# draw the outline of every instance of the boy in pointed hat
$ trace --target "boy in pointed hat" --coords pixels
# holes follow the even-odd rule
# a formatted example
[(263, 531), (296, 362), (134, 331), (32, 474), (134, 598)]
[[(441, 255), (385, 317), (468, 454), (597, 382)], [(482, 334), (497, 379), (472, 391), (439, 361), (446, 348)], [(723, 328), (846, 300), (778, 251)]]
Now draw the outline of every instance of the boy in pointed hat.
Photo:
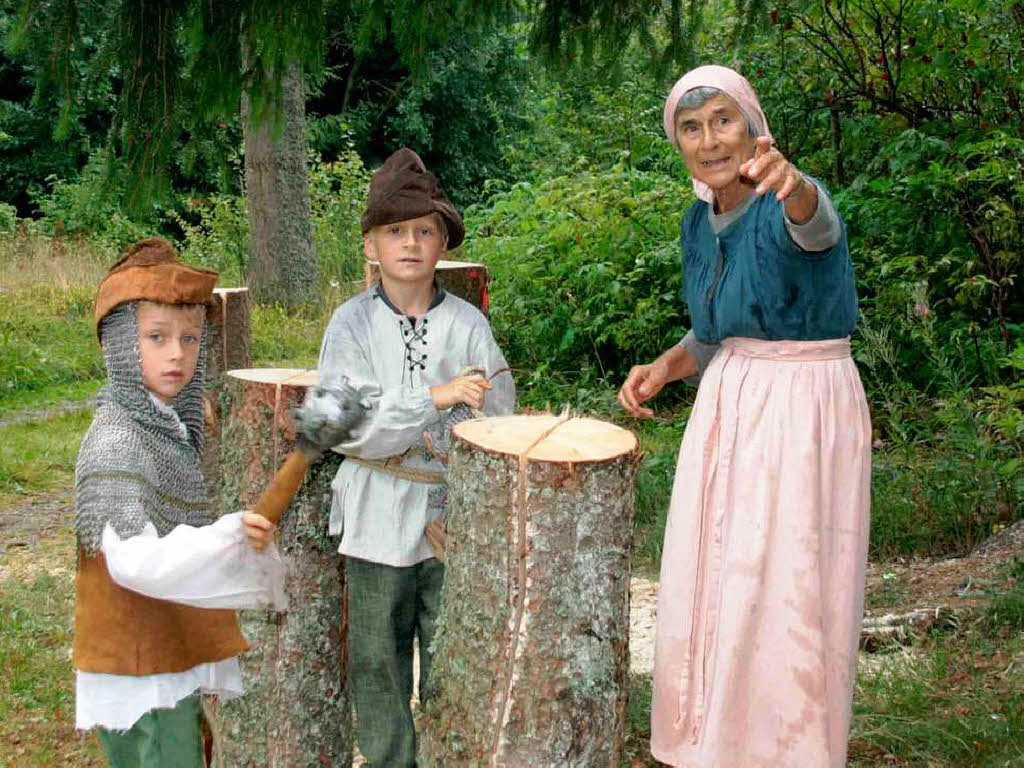
[[(438, 511), (427, 499), (444, 484), (444, 466), (421, 450), (424, 431), (460, 402), (489, 414), (507, 414), (514, 408), (515, 388), (506, 363), (483, 314), (470, 304), (438, 287), (433, 275), (438, 260), (462, 242), (465, 229), (460, 215), (416, 153), (404, 147), (391, 155), (372, 178), (362, 228), (366, 257), (380, 266), (381, 282), (343, 304), (335, 312), (324, 335), (319, 362), (320, 381), (327, 387), (344, 375), (372, 407), (351, 438), (334, 449), (347, 455), (333, 483), (330, 534), (341, 534), (339, 551), (345, 555), (349, 593), (349, 656), (360, 749), (372, 767), (409, 768), (415, 765), (415, 736), (411, 711), (413, 640), (419, 638), (421, 699), (430, 670), (432, 642), (444, 571), (423, 534)], [(486, 375), (458, 375), (470, 365), (482, 366)]]
[(99, 728), (99, 739), (113, 768), (202, 768), (203, 762), (199, 693), (241, 694), (242, 682), (236, 656), (247, 648), (233, 609), (284, 605), (282, 564), (272, 540), (273, 526), (259, 515), (238, 512), (217, 519), (205, 491), (200, 466), (203, 431), (203, 394), (206, 345), (205, 318), (217, 273), (184, 265), (166, 240), (151, 238), (135, 243), (99, 284), (94, 317), (109, 376), (91, 425), (83, 439), (76, 466), (75, 501), (78, 550), (73, 661), (76, 671), (76, 726), (81, 729)]

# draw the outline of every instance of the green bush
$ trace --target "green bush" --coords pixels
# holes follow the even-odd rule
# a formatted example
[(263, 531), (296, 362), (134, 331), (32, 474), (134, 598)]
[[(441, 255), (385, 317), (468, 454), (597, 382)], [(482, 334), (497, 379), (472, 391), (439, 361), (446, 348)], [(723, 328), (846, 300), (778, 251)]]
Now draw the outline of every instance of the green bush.
[(0, 234), (5, 235), (9, 235), (15, 232), (18, 223), (17, 210), (14, 206), (4, 203), (0, 203)]
[(191, 198), (185, 201), (185, 211), (174, 216), (183, 234), (179, 252), (185, 261), (212, 269), (219, 273), (218, 286), (234, 287), (245, 285), (248, 242), (248, 226), (246, 198), (228, 195), (213, 195), (206, 198)]
[(48, 176), (49, 191), (36, 197), (34, 201), (42, 214), (41, 228), (47, 235), (83, 235), (118, 252), (133, 242), (156, 233), (156, 224), (135, 221), (125, 213), (126, 194), (122, 191), (110, 189), (106, 183), (106, 168), (103, 153), (96, 153), (77, 178), (71, 181)]
[(470, 233), (465, 250), (469, 259), (487, 263), (491, 278), (491, 319), (498, 341), (519, 376), (523, 403), (575, 402), (581, 389), (616, 387), (633, 363), (648, 361), (681, 338), (686, 326), (679, 294), (678, 222), (692, 195), (688, 181), (619, 165), (605, 171), (583, 170), (536, 185), (521, 183), (467, 212)]

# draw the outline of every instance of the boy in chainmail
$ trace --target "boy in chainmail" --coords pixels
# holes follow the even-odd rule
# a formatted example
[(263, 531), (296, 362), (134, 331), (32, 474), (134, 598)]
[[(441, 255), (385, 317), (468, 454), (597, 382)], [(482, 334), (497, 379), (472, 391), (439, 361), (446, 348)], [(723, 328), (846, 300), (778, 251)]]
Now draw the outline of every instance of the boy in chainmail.
[(201, 768), (204, 762), (199, 693), (204, 692), (232, 696), (243, 692), (236, 655), (247, 648), (233, 609), (284, 605), (283, 566), (272, 539), (273, 526), (258, 514), (234, 513), (217, 520), (205, 493), (199, 462), (203, 438), (203, 391), (206, 347), (205, 314), (217, 274), (181, 264), (168, 241), (153, 237), (136, 243), (99, 284), (94, 317), (109, 376), (92, 423), (82, 442), (76, 467), (75, 500), (78, 547), (74, 651), (76, 674), (76, 726), (81, 729), (99, 728), (99, 738), (112, 767)]
[[(458, 247), (464, 236), (463, 220), (417, 154), (401, 148), (373, 175), (362, 226), (367, 259), (380, 265), (381, 282), (343, 304), (333, 315), (323, 339), (319, 363), (320, 380), (326, 387), (346, 376), (370, 408), (349, 439), (334, 448), (346, 456), (333, 483), (330, 534), (341, 534), (339, 551), (345, 555), (349, 595), (349, 675), (354, 694), (358, 744), (369, 765), (379, 768), (411, 768), (415, 763), (415, 736), (411, 711), (413, 640), (419, 638), (421, 698), (430, 672), (430, 650), (439, 604), (444, 568), (433, 555), (424, 535), (426, 524), (441, 514), (441, 508), (428, 506), (428, 496), (444, 482), (444, 465), (423, 451), (423, 432), (460, 403), (492, 415), (510, 412), (514, 406), (515, 386), (485, 317), (471, 304), (441, 289), (434, 280), (435, 265), (448, 248)], [(481, 365), (486, 374), (459, 375), (467, 365)]]

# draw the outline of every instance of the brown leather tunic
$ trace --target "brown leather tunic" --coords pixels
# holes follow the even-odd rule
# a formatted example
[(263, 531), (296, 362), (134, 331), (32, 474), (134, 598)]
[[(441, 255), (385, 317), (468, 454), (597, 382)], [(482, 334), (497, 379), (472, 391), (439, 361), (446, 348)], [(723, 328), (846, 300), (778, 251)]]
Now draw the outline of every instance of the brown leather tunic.
[(202, 609), (148, 597), (119, 586), (111, 579), (103, 555), (89, 556), (79, 550), (76, 590), (75, 627), (73, 658), (75, 668), (84, 672), (134, 676), (183, 672), (202, 663), (214, 662), (235, 656), (249, 647), (239, 628), (235, 611), (228, 609)]

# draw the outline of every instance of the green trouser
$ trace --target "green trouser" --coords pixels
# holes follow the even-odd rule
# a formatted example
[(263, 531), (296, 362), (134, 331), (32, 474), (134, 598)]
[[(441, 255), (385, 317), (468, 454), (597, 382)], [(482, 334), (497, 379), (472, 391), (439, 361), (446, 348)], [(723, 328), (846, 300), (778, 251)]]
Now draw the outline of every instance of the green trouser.
[(98, 730), (98, 738), (108, 758), (110, 768), (203, 768), (204, 763), (202, 742), (200, 698), (198, 694), (193, 694), (179, 702), (174, 708), (152, 710), (139, 719), (130, 729), (123, 731)]
[(445, 567), (433, 558), (409, 567), (393, 567), (353, 558), (346, 558), (346, 571), (349, 594), (349, 632), (348, 643), (350, 683), (354, 694), (357, 741), (361, 752), (373, 768), (412, 768), (415, 764), (416, 740), (410, 703), (413, 685), (413, 638), (419, 636), (420, 698), (424, 696), (431, 663), (430, 646), (433, 640)]

